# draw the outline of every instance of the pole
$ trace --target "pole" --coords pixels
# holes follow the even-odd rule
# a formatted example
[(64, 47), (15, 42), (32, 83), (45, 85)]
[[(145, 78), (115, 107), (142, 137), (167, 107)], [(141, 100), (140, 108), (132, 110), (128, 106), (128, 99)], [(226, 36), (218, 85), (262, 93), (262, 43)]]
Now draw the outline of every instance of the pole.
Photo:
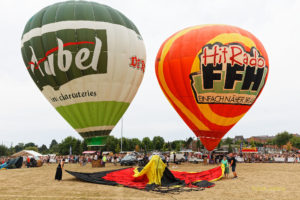
[(122, 151), (122, 147), (123, 133), (123, 117), (121, 120), (121, 153)]

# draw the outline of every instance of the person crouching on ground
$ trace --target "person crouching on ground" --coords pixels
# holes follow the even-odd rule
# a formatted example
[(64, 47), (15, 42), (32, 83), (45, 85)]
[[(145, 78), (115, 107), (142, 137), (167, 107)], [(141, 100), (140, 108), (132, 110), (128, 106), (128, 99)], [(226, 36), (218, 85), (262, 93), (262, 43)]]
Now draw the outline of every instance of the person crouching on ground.
[(228, 178), (229, 172), (229, 166), (228, 161), (226, 156), (224, 155), (222, 160), (221, 163), (224, 164), (225, 170), (224, 172), (225, 178)]
[(236, 160), (233, 154), (234, 153), (230, 153), (230, 166), (231, 166), (234, 177), (232, 178), (237, 178), (236, 167)]

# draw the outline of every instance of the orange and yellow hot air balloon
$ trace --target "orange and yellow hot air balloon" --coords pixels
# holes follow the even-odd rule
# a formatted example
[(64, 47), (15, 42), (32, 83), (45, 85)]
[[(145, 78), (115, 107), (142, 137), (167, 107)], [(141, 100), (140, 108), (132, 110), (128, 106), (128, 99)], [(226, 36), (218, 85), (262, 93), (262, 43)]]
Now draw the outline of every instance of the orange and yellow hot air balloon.
[(167, 39), (162, 45), (157, 55), (156, 62), (156, 74), (160, 85), (167, 98), (178, 113), (195, 134), (200, 139), (207, 150), (211, 151), (216, 147), (224, 135), (241, 119), (254, 103), (265, 85), (269, 69), (269, 63), (267, 54), (261, 42), (253, 35), (247, 31), (237, 27), (226, 25), (203, 25), (187, 28), (176, 33)]

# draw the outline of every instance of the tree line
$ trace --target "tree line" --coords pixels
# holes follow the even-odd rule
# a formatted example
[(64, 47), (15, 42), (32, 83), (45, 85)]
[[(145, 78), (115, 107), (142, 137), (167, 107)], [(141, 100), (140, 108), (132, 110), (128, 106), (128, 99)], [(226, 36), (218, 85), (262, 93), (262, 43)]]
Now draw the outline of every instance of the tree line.
[[(253, 140), (249, 142), (248, 141), (244, 141), (243, 140), (244, 146), (261, 147), (262, 147), (266, 145), (273, 145), (278, 147), (279, 148), (283, 148), (283, 146), (287, 146), (286, 147), (289, 152), (292, 148), (293, 147), (300, 149), (300, 139), (299, 135), (292, 134), (286, 131), (279, 133), (274, 137), (272, 139), (268, 139), (265, 143), (263, 143), (256, 141)], [(242, 141), (235, 141), (231, 138), (228, 137), (219, 143), (219, 146), (223, 144), (229, 145), (229, 148), (231, 148), (231, 145), (240, 145), (240, 144)]]
[[(39, 146), (31, 142), (25, 144), (23, 143), (18, 143), (17, 145), (8, 147), (4, 145), (0, 145), (0, 156), (9, 156), (17, 152), (24, 150), (33, 150), (40, 153), (44, 155), (51, 154), (64, 155), (68, 155), (70, 151), (70, 145), (72, 148), (72, 155), (80, 155), (83, 151), (90, 150), (96, 150), (95, 147), (88, 147), (86, 141), (82, 140), (70, 136), (63, 139), (59, 144), (54, 138), (48, 147), (44, 144)], [(192, 136), (185, 140), (177, 140), (169, 142), (170, 141), (166, 142), (163, 137), (159, 136), (155, 136), (152, 140), (149, 137), (145, 137), (141, 140), (137, 138), (122, 138), (122, 151), (151, 151), (155, 150), (162, 151), (179, 151), (184, 148), (190, 148), (191, 143), (193, 142)], [(254, 141), (248, 142), (244, 140), (244, 146), (252, 146), (261, 147), (267, 144), (272, 145), (277, 145), (280, 149), (286, 144), (288, 148), (295, 147), (300, 149), (300, 138), (292, 134), (285, 131), (286, 132), (279, 133), (272, 139), (267, 141), (265, 144)], [(114, 153), (119, 153), (121, 150), (121, 138), (116, 138), (113, 136), (108, 136), (107, 142), (105, 146), (100, 149), (106, 151), (111, 151)], [(218, 149), (223, 145), (229, 145), (229, 151), (232, 151), (232, 145), (240, 145), (241, 141), (235, 141), (231, 138), (227, 137), (219, 142)], [(204, 147), (198, 138), (196, 145), (198, 151)]]
[[(40, 153), (44, 155), (50, 154), (65, 155), (69, 155), (71, 146), (73, 156), (74, 155), (80, 155), (83, 151), (90, 150), (100, 150), (100, 147), (88, 147), (86, 141), (87, 140), (81, 140), (70, 136), (63, 139), (59, 144), (54, 138), (48, 147), (44, 144), (39, 146), (32, 142), (26, 143), (18, 143), (17, 145), (8, 147), (4, 145), (0, 145), (0, 156), (9, 156), (17, 152), (24, 150), (33, 150)], [(160, 151), (171, 151), (175, 150), (178, 151), (184, 148), (188, 148), (193, 140), (191, 137), (186, 140), (177, 140), (170, 142), (165, 142), (164, 138), (160, 136), (155, 136), (152, 140), (148, 137), (145, 137), (141, 140), (137, 138), (122, 138), (122, 151), (139, 151), (137, 152), (146, 151), (151, 151), (155, 150)], [(121, 152), (121, 138), (117, 138), (113, 136), (108, 136), (107, 141), (105, 146), (101, 147), (101, 151), (112, 151), (113, 153), (117, 153)], [(199, 139), (197, 142), (197, 147), (201, 148), (203, 147)]]

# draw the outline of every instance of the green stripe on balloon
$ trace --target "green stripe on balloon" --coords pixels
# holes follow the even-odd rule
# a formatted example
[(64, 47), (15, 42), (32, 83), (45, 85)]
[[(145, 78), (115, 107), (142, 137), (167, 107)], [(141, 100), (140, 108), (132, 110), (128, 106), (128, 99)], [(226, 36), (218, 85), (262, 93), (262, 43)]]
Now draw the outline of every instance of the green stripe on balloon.
[(101, 137), (87, 138), (86, 137), (86, 142), (88, 146), (104, 146), (106, 144), (107, 138), (109, 136), (99, 136)]
[(64, 118), (74, 129), (80, 129), (89, 127), (104, 126), (112, 126), (116, 125), (131, 103), (124, 102), (106, 101), (102, 101), (100, 102), (88, 102), (56, 107), (56, 109)]
[[(136, 27), (128, 18), (118, 11), (108, 6), (101, 4), (92, 2), (82, 1), (68, 1), (54, 4), (43, 9), (31, 18), (27, 24), (24, 30), (23, 35), (31, 30), (31, 29), (38, 28), (44, 25), (61, 21), (76, 20), (101, 21), (120, 25), (130, 29), (134, 31), (139, 35), (141, 35)], [(36, 21), (36, 18), (40, 18), (39, 23)]]

